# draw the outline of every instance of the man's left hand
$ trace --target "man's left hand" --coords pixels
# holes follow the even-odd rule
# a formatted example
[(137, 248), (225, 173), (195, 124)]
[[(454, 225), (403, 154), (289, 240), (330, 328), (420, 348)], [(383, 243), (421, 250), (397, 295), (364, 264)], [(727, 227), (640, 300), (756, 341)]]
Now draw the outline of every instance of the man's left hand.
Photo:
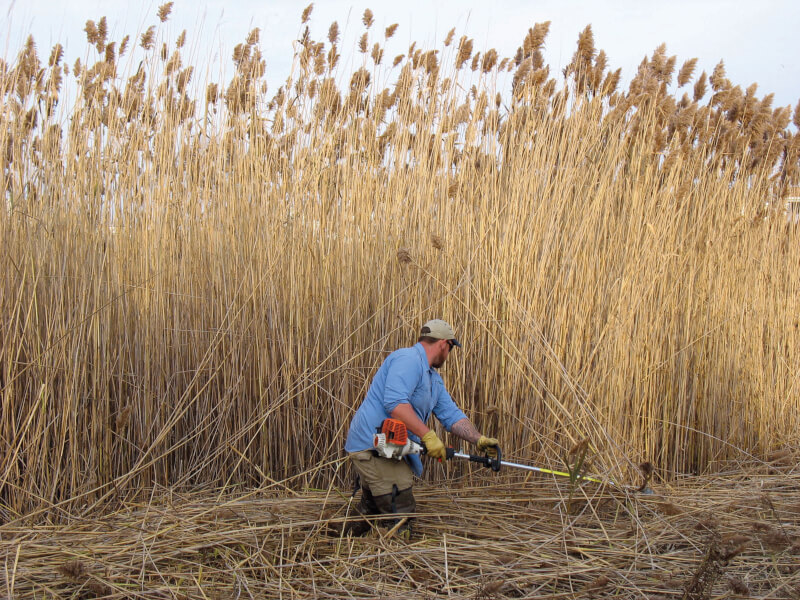
[(492, 458), (497, 458), (497, 451), (496, 447), (499, 445), (499, 441), (495, 438), (492, 438), (481, 435), (481, 436), (477, 443), (477, 447), (479, 451), (484, 452)]

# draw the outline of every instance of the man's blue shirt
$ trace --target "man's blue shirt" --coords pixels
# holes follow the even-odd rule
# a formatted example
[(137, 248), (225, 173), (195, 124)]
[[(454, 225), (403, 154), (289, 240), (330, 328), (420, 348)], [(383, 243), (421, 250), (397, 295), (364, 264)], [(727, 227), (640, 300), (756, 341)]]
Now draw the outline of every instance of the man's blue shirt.
[[(396, 350), (387, 357), (375, 375), (365, 398), (352, 420), (344, 449), (349, 453), (372, 449), (374, 436), (384, 419), (389, 418), (393, 410), (401, 403), (409, 403), (423, 423), (427, 423), (432, 412), (449, 432), (452, 425), (466, 416), (456, 405), (447, 391), (439, 373), (429, 365), (423, 345), (418, 343), (413, 346)], [(422, 464), (419, 456), (408, 456), (407, 460), (417, 476), (422, 475)], [(409, 435), (415, 442), (420, 442), (420, 438), (409, 431)]]

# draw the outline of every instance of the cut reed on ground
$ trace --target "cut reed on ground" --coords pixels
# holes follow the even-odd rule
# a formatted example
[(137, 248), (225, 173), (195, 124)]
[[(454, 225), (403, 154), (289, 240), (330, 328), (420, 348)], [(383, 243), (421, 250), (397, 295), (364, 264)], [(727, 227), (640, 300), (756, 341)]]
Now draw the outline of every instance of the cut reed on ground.
[[(549, 22), (533, 26), (514, 57), (503, 57), (451, 32), (442, 47), (383, 56), (397, 27), (380, 30), (365, 12), (355, 69), (342, 71), (337, 23), (320, 42), (311, 37), (309, 8), (303, 15), (293, 74), (276, 92), (269, 91), (257, 29), (232, 51), (235, 72), (228, 82), (197, 82), (193, 66), (184, 63), (185, 31), (174, 41), (156, 24), (139, 37), (110, 41), (105, 18), (86, 24), (90, 60), (69, 62), (58, 44), (43, 63), (32, 38), (14, 59), (0, 63), (1, 258), (0, 273), (0, 520), (39, 510), (53, 514), (162, 486), (322, 487), (347, 481), (342, 446), (350, 417), (386, 353), (414, 341), (419, 324), (434, 316), (452, 321), (465, 346), (442, 370), (450, 391), (481, 429), (499, 438), (508, 458), (554, 467), (572, 444), (588, 437), (599, 471), (624, 482), (637, 462), (651, 461), (660, 477), (704, 471), (723, 461), (797, 445), (800, 353), (798, 232), (782, 215), (782, 200), (798, 184), (800, 107), (772, 107), (772, 97), (730, 83), (721, 62), (711, 74), (696, 75), (694, 58), (680, 68), (662, 45), (643, 61), (626, 91), (587, 27), (564, 74), (552, 74), (542, 55)], [(61, 103), (66, 80), (77, 90), (75, 103)], [(143, 56), (136, 69), (122, 67), (134, 51)]]
[(331, 536), (330, 525), (342, 522), (348, 511), (347, 497), (337, 493), (308, 491), (294, 498), (257, 490), (220, 496), (198, 490), (160, 494), (155, 498), (123, 503), (112, 510), (71, 520), (57, 527), (20, 522), (0, 526), (0, 556), (6, 565), (7, 583), (2, 592), (13, 598), (71, 597), (140, 598), (466, 598), (499, 600), (505, 598), (634, 598), (702, 600), (713, 598), (796, 598), (800, 591), (800, 506), (797, 496), (800, 472), (751, 464), (735, 466), (738, 473), (686, 479), (658, 487), (660, 494), (632, 498), (606, 488), (585, 486), (570, 512), (565, 482), (533, 477), (530, 481), (475, 486), (460, 478), (445, 478), (417, 490), (420, 511), (416, 537), (410, 544), (393, 538), (388, 528), (378, 526), (364, 538)]

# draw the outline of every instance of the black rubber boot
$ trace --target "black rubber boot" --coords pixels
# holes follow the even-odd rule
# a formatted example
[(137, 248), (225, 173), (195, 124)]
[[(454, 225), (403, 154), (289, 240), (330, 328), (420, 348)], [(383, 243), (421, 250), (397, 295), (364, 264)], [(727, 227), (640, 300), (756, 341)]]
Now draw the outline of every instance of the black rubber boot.
[(358, 510), (365, 515), (374, 515), (381, 514), (381, 510), (376, 503), (374, 496), (372, 494), (370, 489), (366, 488), (362, 488), (360, 501), (358, 506)]
[[(396, 489), (392, 493), (374, 497), (373, 499), (381, 514), (413, 513), (416, 512), (416, 503), (411, 487), (398, 492)], [(398, 536), (409, 540), (413, 531), (413, 518), (409, 516), (397, 532)], [(397, 523), (397, 519), (385, 520), (385, 526), (393, 527)]]
[(342, 535), (349, 535), (355, 537), (359, 537), (364, 535), (372, 529), (370, 522), (365, 519), (355, 516), (350, 518), (357, 520), (348, 520), (343, 527)]

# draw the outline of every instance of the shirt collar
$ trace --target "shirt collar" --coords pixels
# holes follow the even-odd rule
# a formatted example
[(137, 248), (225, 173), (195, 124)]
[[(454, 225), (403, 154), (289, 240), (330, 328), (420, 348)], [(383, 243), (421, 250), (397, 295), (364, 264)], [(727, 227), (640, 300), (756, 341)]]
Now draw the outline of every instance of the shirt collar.
[(430, 372), (433, 370), (431, 366), (428, 362), (427, 355), (423, 346), (420, 342), (417, 342), (414, 347), (417, 349), (420, 359), (423, 364), (423, 368)]

